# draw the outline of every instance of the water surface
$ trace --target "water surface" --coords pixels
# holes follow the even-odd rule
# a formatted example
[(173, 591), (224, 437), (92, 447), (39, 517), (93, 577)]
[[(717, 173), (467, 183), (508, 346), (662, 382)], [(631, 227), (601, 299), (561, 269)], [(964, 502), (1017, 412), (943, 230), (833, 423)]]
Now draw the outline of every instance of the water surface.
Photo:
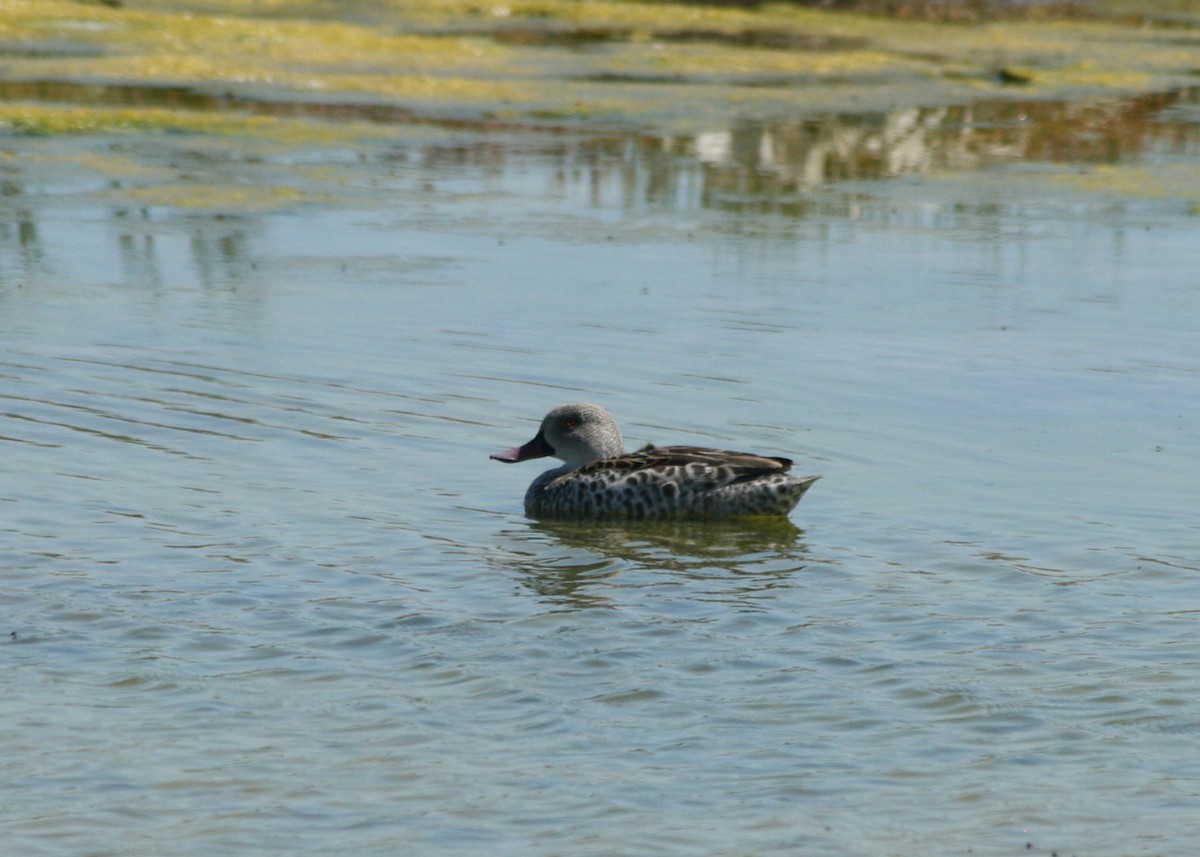
[[(694, 138), (563, 135), (412, 126), (356, 147), (277, 147), (190, 135), (4, 139), (7, 187), (0, 230), (0, 558), (4, 624), (3, 840), (17, 854), (777, 854), (1187, 855), (1200, 832), (1197, 505), (1200, 280), (1195, 269), (1198, 142), (1194, 93), (1153, 100), (915, 112), (728, 126)], [(628, 444), (688, 441), (793, 456), (800, 471), (824, 475), (786, 524), (624, 527), (539, 524), (521, 516), (521, 495), (538, 466), (498, 467), (486, 454), (525, 440), (549, 406), (578, 399), (602, 402), (620, 419)]]

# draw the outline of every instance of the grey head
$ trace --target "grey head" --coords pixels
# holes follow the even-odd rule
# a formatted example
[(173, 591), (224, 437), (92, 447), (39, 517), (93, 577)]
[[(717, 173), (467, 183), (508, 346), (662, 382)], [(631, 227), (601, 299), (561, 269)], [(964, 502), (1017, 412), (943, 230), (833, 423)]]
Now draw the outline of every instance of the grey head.
[(552, 455), (566, 463), (565, 470), (572, 470), (599, 459), (620, 455), (624, 452), (622, 437), (614, 420), (606, 410), (594, 404), (577, 403), (560, 405), (546, 415), (536, 436), (523, 446), (492, 454), (492, 459), (511, 463)]

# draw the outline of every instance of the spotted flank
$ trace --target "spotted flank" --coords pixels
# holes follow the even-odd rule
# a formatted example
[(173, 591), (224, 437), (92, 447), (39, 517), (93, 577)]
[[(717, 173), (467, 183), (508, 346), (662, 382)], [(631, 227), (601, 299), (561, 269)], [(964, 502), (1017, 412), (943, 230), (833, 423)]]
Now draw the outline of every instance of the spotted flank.
[(791, 459), (688, 446), (647, 447), (631, 453), (624, 453), (620, 433), (611, 416), (597, 405), (576, 404), (557, 407), (546, 416), (537, 435), (526, 445), (492, 455), (493, 460), (512, 462), (553, 455), (565, 463), (536, 477), (525, 495), (525, 511), (530, 517), (548, 519), (627, 519), (646, 520), (676, 518), (712, 519), (745, 516), (787, 516), (819, 476), (798, 477), (790, 475)]

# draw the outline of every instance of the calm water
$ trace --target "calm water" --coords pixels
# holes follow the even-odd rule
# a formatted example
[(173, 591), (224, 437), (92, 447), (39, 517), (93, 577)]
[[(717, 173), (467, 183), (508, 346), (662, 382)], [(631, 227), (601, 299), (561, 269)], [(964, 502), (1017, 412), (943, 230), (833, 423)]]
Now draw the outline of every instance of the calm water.
[[(996, 107), (729, 128), (688, 141), (398, 129), (396, 141), (355, 150), (258, 151), (204, 138), (7, 139), (0, 255), (0, 597), (4, 606), (0, 839), (11, 854), (1016, 855), (1190, 855), (1200, 834), (1200, 503), (1200, 231), (1195, 213), (1200, 127), (1192, 102)], [(581, 398), (609, 406), (630, 443), (692, 441), (794, 456), (800, 471), (825, 474), (785, 526), (545, 526), (522, 518), (521, 496), (538, 465), (499, 467), (486, 454), (527, 439), (550, 405)], [(200, 211), (131, 202), (130, 190), (157, 181), (251, 188), (298, 186), (324, 202)], [(1131, 167), (1184, 187), (1177, 193), (1114, 192), (1073, 183)], [(115, 182), (105, 171), (118, 161), (139, 166)]]

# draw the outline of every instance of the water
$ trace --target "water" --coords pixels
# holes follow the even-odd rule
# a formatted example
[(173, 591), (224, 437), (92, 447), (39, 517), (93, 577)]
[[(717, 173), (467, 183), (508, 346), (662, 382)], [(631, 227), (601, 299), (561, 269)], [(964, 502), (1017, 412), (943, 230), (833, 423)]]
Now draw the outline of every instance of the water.
[[(1065, 160), (1009, 147), (1048, 131), (942, 114), (733, 130), (685, 142), (411, 128), (361, 148), (260, 151), (238, 141), (183, 137), (11, 139), (0, 253), (0, 538), (4, 673), (1, 841), (16, 854), (595, 854), (599, 855), (1188, 854), (1200, 833), (1197, 477), (1200, 473), (1195, 202), (1187, 189), (1200, 167), (1194, 111), (1174, 101), (1105, 148), (1073, 123), (1080, 146)], [(824, 475), (785, 525), (628, 527), (536, 524), (521, 517), (521, 496), (537, 465), (499, 467), (486, 454), (526, 440), (550, 405), (584, 398), (610, 407), (630, 443), (692, 441), (794, 456), (799, 471)], [(138, 202), (135, 192), (154, 182), (237, 188), (300, 187), (314, 202), (189, 208)], [(1172, 193), (1130, 193), (1117, 185), (1131, 168), (1146, 183), (1169, 177)], [(1096, 164), (1113, 169), (1111, 189), (1079, 186)], [(106, 176), (118, 161), (139, 166), (117, 182)], [(986, 146), (952, 144), (999, 127)]]

